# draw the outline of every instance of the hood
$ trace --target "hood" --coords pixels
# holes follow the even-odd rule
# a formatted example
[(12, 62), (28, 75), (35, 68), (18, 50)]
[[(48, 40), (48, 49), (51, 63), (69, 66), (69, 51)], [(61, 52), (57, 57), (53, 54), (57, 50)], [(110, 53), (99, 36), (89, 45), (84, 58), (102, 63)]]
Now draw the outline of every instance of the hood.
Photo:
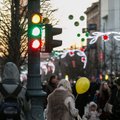
[(58, 87), (62, 87), (61, 86), (70, 91), (72, 91), (70, 82), (68, 80), (64, 79), (60, 80), (57, 87), (60, 88)]
[(20, 82), (20, 76), (19, 71), (17, 67), (14, 63), (10, 62), (9, 62), (5, 64), (3, 74), (2, 82), (8, 81), (8, 82), (12, 83), (16, 83)]
[(97, 109), (97, 104), (96, 103), (92, 101), (92, 102), (89, 103), (90, 108), (91, 106), (95, 106)]

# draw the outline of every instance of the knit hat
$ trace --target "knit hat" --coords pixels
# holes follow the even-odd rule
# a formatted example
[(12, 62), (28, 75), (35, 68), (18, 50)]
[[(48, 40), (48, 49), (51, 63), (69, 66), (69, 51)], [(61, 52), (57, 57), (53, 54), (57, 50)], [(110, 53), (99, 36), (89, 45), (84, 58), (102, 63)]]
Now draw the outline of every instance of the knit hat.
[(71, 86), (69, 81), (65, 79), (61, 79), (63, 80), (60, 80), (57, 87), (61, 87), (61, 86), (68, 90), (72, 91)]
[(115, 81), (114, 82), (118, 85), (120, 86), (120, 77), (116, 77)]

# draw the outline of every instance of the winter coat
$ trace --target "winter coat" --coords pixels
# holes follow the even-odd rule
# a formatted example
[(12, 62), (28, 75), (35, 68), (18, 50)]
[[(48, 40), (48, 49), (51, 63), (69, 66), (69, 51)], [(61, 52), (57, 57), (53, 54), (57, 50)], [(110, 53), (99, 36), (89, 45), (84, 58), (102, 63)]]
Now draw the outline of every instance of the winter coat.
[(113, 115), (113, 119), (116, 120), (120, 120), (120, 88), (117, 92), (113, 105), (112, 111)]
[(100, 120), (99, 117), (99, 113), (96, 111), (90, 111), (90, 112), (85, 114), (85, 116), (84, 114), (82, 119), (85, 120)]
[(48, 103), (46, 112), (47, 120), (75, 120), (75, 117), (79, 116), (78, 115), (78, 111), (75, 107), (74, 95), (73, 97), (72, 93), (68, 92), (69, 91), (65, 89), (61, 86), (60, 88), (56, 88), (48, 97)]
[[(100, 114), (97, 110), (97, 104), (96, 103), (92, 101), (92, 102), (89, 103), (85, 108), (85, 112), (82, 118), (82, 120), (101, 120), (99, 118)], [(94, 106), (94, 110), (91, 110), (91, 107)]]
[[(8, 93), (13, 93), (13, 92), (17, 87), (19, 83), (20, 85), (20, 79), (19, 75), (20, 77), (19, 72), (17, 66), (13, 63), (12, 62), (8, 62), (8, 64), (7, 62), (4, 68), (3, 74), (2, 81), (1, 81), (3, 86)], [(27, 113), (27, 112), (30, 108), (30, 106), (29, 106), (25, 96), (26, 94), (26, 88), (22, 87), (22, 88), (19, 94), (18, 95), (18, 100), (20, 100), (20, 103), (23, 109), (21, 112), (21, 116), (20, 114), (21, 120), (25, 120), (26, 118), (25, 113)], [(1, 94), (3, 93), (0, 93), (0, 103), (3, 99), (5, 97)]]

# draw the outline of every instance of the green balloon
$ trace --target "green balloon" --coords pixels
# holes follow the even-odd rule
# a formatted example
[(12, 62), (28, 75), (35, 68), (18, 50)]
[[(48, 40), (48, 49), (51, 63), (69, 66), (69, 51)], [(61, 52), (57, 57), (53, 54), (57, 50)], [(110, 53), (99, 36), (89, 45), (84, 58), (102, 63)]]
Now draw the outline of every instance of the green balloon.
[(86, 18), (84, 16), (80, 16), (80, 20), (82, 21)]
[(71, 21), (73, 19), (73, 15), (69, 15), (68, 19), (69, 18)]
[(75, 26), (79, 26), (79, 22), (77, 21), (75, 22), (74, 23)]

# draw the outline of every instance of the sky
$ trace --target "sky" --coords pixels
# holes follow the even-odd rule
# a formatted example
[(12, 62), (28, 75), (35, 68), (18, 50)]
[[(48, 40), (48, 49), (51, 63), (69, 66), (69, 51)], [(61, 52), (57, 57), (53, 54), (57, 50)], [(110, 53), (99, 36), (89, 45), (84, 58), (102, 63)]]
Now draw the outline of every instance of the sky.
[[(99, 0), (50, 0), (50, 2), (52, 6), (53, 9), (59, 9), (55, 12), (54, 13), (54, 17), (58, 20), (59, 20), (58, 24), (56, 24), (58, 25), (53, 27), (58, 27), (62, 28), (62, 34), (58, 35), (60, 36), (55, 36), (54, 38), (59, 40), (63, 40), (61, 41), (63, 42), (61, 47), (57, 48), (58, 49), (68, 48), (72, 45), (77, 45), (75, 46), (80, 47), (81, 43), (81, 38), (85, 38), (85, 36), (86, 35), (82, 34), (81, 37), (77, 37), (77, 33), (80, 33), (81, 35), (82, 31), (82, 28), (86, 28), (86, 15), (84, 13), (87, 9), (89, 7), (95, 2)], [(81, 21), (80, 18), (80, 16), (84, 16), (85, 18), (85, 20)], [(67, 17), (69, 17), (69, 15), (73, 15), (73, 19), (71, 20)], [(79, 22), (79, 26), (75, 26), (74, 23), (75, 22), (77, 22), (75, 21)]]
[[(61, 47), (60, 47), (56, 49), (61, 49), (70, 47), (71, 45), (75, 45), (75, 43), (77, 47), (80, 47), (80, 42), (82, 37), (86, 38), (85, 37), (85, 35), (83, 34), (79, 37), (77, 37), (77, 33), (82, 33), (82, 28), (86, 28), (86, 15), (84, 13), (87, 9), (89, 7), (93, 4), (92, 3), (99, 1), (97, 0), (51, 0), (51, 4), (53, 8), (58, 8), (58, 12), (57, 10), (54, 14), (54, 17), (59, 20), (59, 23), (54, 27), (58, 27), (62, 28), (62, 34), (58, 35), (60, 36), (55, 36), (54, 38), (59, 40), (63, 40), (61, 41), (63, 42)], [(80, 16), (84, 16), (85, 18), (85, 20), (81, 21), (80, 18)], [(69, 15), (73, 15), (73, 19), (71, 20), (67, 17), (69, 17)], [(75, 26), (74, 23), (75, 22), (77, 22), (75, 21), (79, 22), (79, 26)]]

